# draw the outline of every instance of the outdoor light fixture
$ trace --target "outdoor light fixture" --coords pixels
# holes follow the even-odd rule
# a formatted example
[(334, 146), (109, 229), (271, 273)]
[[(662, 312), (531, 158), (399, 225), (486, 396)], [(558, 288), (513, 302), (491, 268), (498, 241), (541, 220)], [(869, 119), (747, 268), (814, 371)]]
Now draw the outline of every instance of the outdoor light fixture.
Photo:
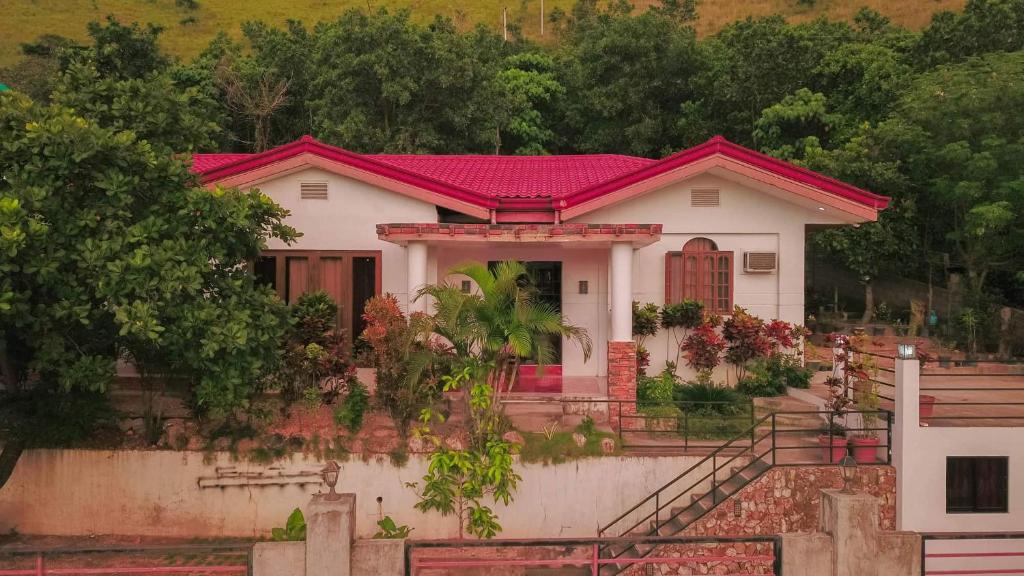
[(853, 494), (854, 492), (852, 485), (853, 478), (856, 471), (857, 463), (855, 459), (848, 454), (839, 462), (840, 471), (843, 481), (843, 486), (840, 493), (847, 494)]
[(897, 345), (897, 355), (899, 359), (916, 359), (916, 346), (913, 344), (908, 344), (902, 343)]
[(329, 491), (325, 498), (327, 500), (336, 500), (340, 499), (340, 495), (335, 490), (335, 488), (339, 478), (340, 467), (337, 462), (332, 460), (328, 462), (322, 470), (321, 473), (324, 483), (329, 487)]

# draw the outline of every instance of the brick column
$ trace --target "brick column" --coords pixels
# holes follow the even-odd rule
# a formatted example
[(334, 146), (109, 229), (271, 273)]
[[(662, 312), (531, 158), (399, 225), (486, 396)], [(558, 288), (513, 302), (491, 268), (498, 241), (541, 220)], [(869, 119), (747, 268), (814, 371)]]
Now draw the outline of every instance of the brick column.
[[(610, 400), (622, 400), (631, 402), (635, 404), (622, 404), (622, 415), (636, 415), (635, 401), (637, 396), (636, 359), (636, 344), (632, 341), (608, 341), (608, 394)], [(619, 403), (612, 402), (609, 406), (609, 420), (613, 429), (618, 430), (619, 422)], [(643, 424), (638, 420), (630, 418), (622, 421), (622, 429), (636, 429)]]

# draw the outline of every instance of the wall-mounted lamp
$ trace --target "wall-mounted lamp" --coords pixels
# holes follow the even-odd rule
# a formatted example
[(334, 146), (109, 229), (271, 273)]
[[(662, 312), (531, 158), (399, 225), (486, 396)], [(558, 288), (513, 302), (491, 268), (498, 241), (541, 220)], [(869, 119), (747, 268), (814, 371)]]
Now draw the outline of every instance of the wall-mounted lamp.
[(580, 280), (578, 284), (578, 294), (585, 295), (589, 293), (589, 282), (586, 280)]
[(461, 283), (461, 292), (467, 294), (471, 292), (471, 281), (469, 280), (462, 280)]
[(904, 344), (902, 343), (897, 345), (897, 354), (898, 358), (903, 359), (916, 359), (916, 346), (913, 344)]

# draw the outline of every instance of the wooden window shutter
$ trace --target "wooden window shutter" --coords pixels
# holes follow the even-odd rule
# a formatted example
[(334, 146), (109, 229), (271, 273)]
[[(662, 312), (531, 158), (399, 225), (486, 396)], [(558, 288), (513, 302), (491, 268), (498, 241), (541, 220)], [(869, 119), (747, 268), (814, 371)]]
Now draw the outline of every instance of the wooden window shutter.
[(691, 189), (691, 207), (716, 207), (720, 205), (720, 193), (718, 189)]
[(328, 199), (328, 182), (301, 182), (300, 187), (300, 199), (317, 199), (324, 200)]
[(682, 301), (684, 288), (683, 279), (683, 254), (680, 252), (667, 252), (665, 259), (665, 304), (674, 304)]

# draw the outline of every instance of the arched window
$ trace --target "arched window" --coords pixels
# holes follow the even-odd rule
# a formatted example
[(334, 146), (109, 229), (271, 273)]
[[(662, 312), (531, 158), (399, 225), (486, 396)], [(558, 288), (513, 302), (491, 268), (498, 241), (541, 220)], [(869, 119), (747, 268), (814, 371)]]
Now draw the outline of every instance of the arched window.
[(665, 304), (672, 304), (688, 299), (701, 301), (708, 312), (719, 314), (731, 314), (733, 306), (733, 251), (719, 251), (716, 243), (707, 238), (698, 237), (690, 240), (677, 252), (667, 252), (666, 257), (666, 277)]

